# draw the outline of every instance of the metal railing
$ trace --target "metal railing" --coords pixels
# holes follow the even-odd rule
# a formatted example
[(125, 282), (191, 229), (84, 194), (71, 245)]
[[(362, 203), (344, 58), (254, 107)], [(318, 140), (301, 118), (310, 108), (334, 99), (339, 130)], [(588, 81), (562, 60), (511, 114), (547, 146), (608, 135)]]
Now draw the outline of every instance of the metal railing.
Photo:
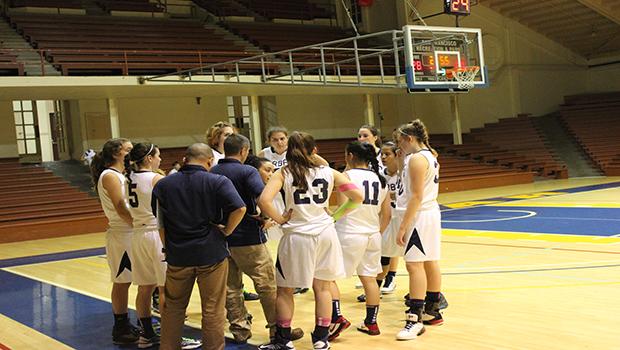
[[(403, 40), (403, 31), (391, 30), (317, 44), (218, 63), (210, 64), (199, 68), (183, 70), (175, 74), (166, 74), (142, 78), (141, 82), (172, 82), (213, 83), (232, 82), (242, 84), (281, 84), (388, 87), (401, 88), (406, 86), (403, 62), (404, 49)], [(241, 78), (258, 75), (259, 79)]]

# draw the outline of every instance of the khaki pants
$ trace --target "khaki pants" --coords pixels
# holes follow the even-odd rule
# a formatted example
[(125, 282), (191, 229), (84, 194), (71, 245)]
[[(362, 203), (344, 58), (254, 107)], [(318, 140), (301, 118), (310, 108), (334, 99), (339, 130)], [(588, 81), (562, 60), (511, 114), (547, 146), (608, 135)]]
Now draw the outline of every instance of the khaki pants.
[(202, 317), (202, 350), (223, 350), (225, 345), (224, 341), (226, 280), (228, 272), (228, 260), (226, 259), (219, 263), (211, 265), (192, 267), (175, 267), (168, 264), (165, 287), (165, 304), (162, 311), (161, 338), (160, 349), (167, 350), (180, 349), (182, 333), (186, 311), (195, 281), (197, 281), (201, 299)]
[(247, 310), (244, 305), (242, 281), (242, 274), (246, 274), (252, 279), (256, 291), (260, 298), (261, 305), (270, 330), (270, 336), (275, 336), (276, 312), (276, 292), (275, 269), (271, 256), (265, 244), (239, 247), (229, 247), (230, 251), (226, 301), (227, 318), (230, 324), (230, 330), (236, 340), (241, 341), (248, 339), (251, 335), (251, 323)]

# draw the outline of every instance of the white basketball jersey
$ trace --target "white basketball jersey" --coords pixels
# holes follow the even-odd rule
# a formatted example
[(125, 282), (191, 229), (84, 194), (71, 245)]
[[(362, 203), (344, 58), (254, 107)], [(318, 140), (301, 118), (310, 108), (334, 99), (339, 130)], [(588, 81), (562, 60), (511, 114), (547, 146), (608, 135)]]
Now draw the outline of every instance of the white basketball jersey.
[(212, 149), (214, 160), (212, 166), (214, 166), (218, 164), (220, 159), (226, 158), (224, 157), (226, 156), (215, 149)]
[(271, 161), (275, 168), (275, 170), (277, 170), (281, 168), (287, 164), (286, 155), (286, 151), (281, 154), (277, 154), (271, 147), (267, 147), (262, 150), (264, 158), (269, 159), (267, 160)]
[(380, 232), (380, 223), (379, 214), (381, 210), (381, 206), (387, 195), (388, 191), (387, 187), (381, 187), (381, 183), (379, 177), (372, 170), (366, 169), (352, 169), (345, 172), (353, 183), (364, 192), (364, 199), (361, 205), (336, 222), (336, 228), (339, 233), (372, 234)]
[(396, 208), (396, 201), (398, 190), (398, 174), (395, 174), (391, 176), (386, 174), (384, 176), (386, 179), (387, 184), (388, 194), (390, 197), (390, 203), (392, 208)]
[(131, 230), (131, 228), (118, 214), (108, 192), (104, 187), (102, 183), (104, 176), (110, 173), (117, 177), (121, 185), (122, 198), (127, 198), (126, 191), (126, 177), (121, 173), (114, 169), (108, 168), (102, 172), (99, 178), (97, 186), (97, 190), (103, 210), (108, 220), (110, 230), (120, 230), (124, 231)]
[(133, 228), (143, 230), (157, 230), (158, 226), (156, 217), (153, 215), (151, 203), (153, 187), (152, 183), (153, 179), (157, 174), (151, 171), (139, 171), (130, 173), (130, 181), (128, 181), (128, 197), (129, 209), (133, 219)]
[[(439, 185), (439, 164), (429, 149), (421, 149), (418, 153), (425, 157), (429, 165), (424, 180), (423, 196), (420, 210), (426, 210), (438, 208), (437, 200)], [(398, 210), (406, 210), (407, 205), (411, 197), (412, 192), (410, 186), (409, 170), (408, 168), (410, 159), (414, 154), (410, 154), (404, 160), (404, 166), (400, 175), (400, 180), (403, 190), (402, 196), (397, 196), (397, 201), (396, 205)]]
[(293, 184), (293, 177), (289, 171), (283, 171), (286, 210), (293, 209), (292, 215), (290, 219), (286, 224), (281, 225), (286, 234), (291, 232), (312, 235), (319, 235), (324, 229), (333, 224), (333, 219), (325, 210), (329, 205), (329, 198), (332, 192), (334, 184), (333, 171), (330, 167), (322, 166), (310, 170), (306, 178), (308, 185), (308, 191), (299, 191)]

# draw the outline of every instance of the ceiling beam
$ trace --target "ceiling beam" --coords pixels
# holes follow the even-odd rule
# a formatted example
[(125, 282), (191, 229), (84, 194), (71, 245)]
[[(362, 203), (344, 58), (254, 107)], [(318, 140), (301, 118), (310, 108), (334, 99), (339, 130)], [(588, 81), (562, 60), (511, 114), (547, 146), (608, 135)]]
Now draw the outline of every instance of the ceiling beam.
[(605, 17), (618, 24), (620, 24), (620, 8), (611, 5), (608, 1), (602, 0), (576, 0), (580, 3), (599, 13)]

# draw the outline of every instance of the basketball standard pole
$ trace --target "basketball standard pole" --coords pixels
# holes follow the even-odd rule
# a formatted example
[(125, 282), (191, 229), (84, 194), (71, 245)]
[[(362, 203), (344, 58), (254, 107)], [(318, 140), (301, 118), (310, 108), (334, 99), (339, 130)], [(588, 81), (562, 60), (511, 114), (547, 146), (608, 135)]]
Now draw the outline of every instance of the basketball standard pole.
[[(460, 117), (459, 111), (458, 94), (451, 94), (450, 97), (450, 101), (453, 118), (452, 124), (453, 138), (453, 145), (462, 145), (462, 133)], [(458, 14), (455, 18), (455, 25), (458, 29), (459, 25), (459, 18)]]

